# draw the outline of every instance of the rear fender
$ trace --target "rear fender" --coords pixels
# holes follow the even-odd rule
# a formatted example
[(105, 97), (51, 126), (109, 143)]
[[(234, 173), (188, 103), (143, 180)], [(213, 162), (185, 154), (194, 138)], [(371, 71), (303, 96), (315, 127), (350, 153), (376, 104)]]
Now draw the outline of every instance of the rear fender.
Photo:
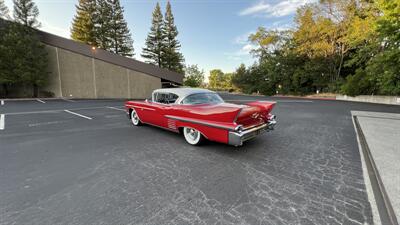
[(264, 112), (267, 114), (269, 114), (272, 110), (274, 107), (276, 103), (277, 102), (260, 101), (254, 101), (256, 102), (251, 102), (246, 104), (246, 105), (258, 107)]
[(251, 106), (247, 108), (243, 108), (237, 115), (235, 122), (242, 125), (247, 126), (253, 126), (258, 124), (263, 123), (268, 121), (270, 117), (270, 113), (274, 107), (276, 103), (274, 102), (258, 101), (254, 101), (256, 102), (250, 102), (245, 105), (249, 106)]

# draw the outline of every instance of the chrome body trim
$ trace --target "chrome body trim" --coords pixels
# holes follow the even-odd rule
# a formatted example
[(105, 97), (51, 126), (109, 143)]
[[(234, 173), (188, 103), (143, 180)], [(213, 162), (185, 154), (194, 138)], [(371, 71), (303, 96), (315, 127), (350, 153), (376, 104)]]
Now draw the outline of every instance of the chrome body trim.
[(191, 123), (203, 125), (211, 127), (223, 129), (233, 131), (234, 129), (234, 127), (229, 127), (221, 125), (218, 125), (206, 122), (199, 121), (187, 118), (177, 117), (169, 115), (165, 115), (166, 118), (172, 119), (184, 122), (189, 122)]
[(165, 130), (172, 131), (176, 133), (179, 133), (179, 130), (177, 129), (172, 129), (170, 128), (157, 125), (147, 122), (143, 122), (141, 123), (146, 124), (154, 127), (161, 128)]
[(240, 146), (244, 143), (243, 142), (254, 138), (262, 133), (266, 130), (268, 125), (266, 124), (262, 124), (262, 125), (247, 130), (242, 132), (238, 132), (230, 131), (228, 135), (228, 144), (235, 146)]
[(246, 141), (252, 139), (265, 132), (265, 131), (269, 131), (274, 129), (274, 127), (277, 123), (278, 122), (274, 119), (276, 118), (273, 114), (268, 122), (255, 127), (250, 128), (240, 132), (236, 131), (229, 131), (228, 138), (228, 144), (235, 146), (240, 146)]
[(141, 106), (131, 105), (129, 105), (133, 108), (137, 108), (140, 109), (144, 110), (142, 109), (146, 110), (155, 111), (155, 109)]

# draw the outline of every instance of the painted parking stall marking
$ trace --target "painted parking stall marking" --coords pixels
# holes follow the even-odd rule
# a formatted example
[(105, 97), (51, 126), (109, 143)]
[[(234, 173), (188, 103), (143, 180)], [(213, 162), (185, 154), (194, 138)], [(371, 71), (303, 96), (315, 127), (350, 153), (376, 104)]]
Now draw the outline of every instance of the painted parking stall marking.
[(39, 126), (52, 125), (56, 124), (65, 123), (65, 121), (49, 121), (51, 122), (47, 122), (37, 123), (29, 124), (28, 127), (35, 127)]
[(4, 105), (4, 100), (1, 100), (1, 105)]
[(262, 102), (269, 102), (286, 103), (313, 103), (313, 101), (309, 100), (276, 100), (270, 101), (266, 100), (250, 99), (237, 99), (239, 100), (232, 99), (228, 99), (225, 101), (230, 102), (253, 102), (257, 101)]
[(46, 102), (40, 99), (37, 99), (35, 100), (42, 103), (46, 103)]
[(87, 116), (77, 113), (67, 110), (63, 110), (66, 112), (80, 117), (90, 120), (94, 119), (92, 118)]
[(62, 100), (69, 102), (77, 102), (74, 100), (62, 98)]
[(2, 114), (0, 116), (0, 130), (4, 130), (5, 126), (5, 116), (6, 115)]
[(121, 111), (126, 111), (124, 109), (115, 107), (105, 107), (107, 108), (116, 110)]

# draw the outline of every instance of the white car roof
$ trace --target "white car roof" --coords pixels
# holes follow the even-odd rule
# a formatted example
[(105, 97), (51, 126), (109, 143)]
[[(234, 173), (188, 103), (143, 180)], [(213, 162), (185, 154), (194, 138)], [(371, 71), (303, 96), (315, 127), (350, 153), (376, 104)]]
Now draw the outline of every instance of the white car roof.
[(192, 94), (201, 93), (213, 93), (215, 92), (206, 89), (196, 88), (164, 88), (160, 89), (157, 89), (153, 91), (153, 94), (157, 92), (163, 92), (172, 93), (178, 95), (179, 98), (182, 98)]
[(178, 97), (178, 98), (175, 103), (180, 104), (183, 99), (188, 96), (192, 94), (203, 93), (215, 93), (214, 91), (206, 90), (208, 89), (194, 88), (164, 88), (160, 89), (157, 89), (153, 91), (152, 95), (152, 99), (154, 102), (155, 95), (153, 94), (158, 93), (172, 93), (177, 95)]

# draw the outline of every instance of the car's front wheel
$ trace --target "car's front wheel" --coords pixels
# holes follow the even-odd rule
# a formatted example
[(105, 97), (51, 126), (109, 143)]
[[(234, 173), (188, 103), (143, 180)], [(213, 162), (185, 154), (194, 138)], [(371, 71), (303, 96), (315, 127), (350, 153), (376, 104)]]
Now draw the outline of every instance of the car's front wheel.
[(183, 132), (185, 139), (189, 144), (194, 145), (198, 145), (202, 143), (204, 139), (203, 135), (197, 130), (193, 128), (185, 127), (184, 126)]
[(133, 110), (132, 108), (131, 113), (131, 121), (134, 126), (140, 126), (141, 124), (141, 122), (134, 108)]

